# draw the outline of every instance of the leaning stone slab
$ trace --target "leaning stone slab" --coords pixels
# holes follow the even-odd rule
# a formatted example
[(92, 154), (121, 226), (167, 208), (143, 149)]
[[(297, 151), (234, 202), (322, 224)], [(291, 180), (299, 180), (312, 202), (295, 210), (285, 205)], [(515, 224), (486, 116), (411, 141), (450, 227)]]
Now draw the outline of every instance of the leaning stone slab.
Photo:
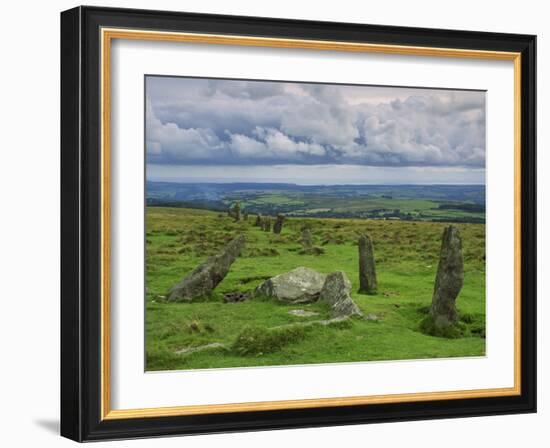
[(327, 276), (319, 297), (319, 302), (323, 302), (329, 305), (331, 309), (331, 317), (335, 318), (356, 315), (362, 316), (362, 313), (351, 297), (350, 293), (352, 285), (348, 278), (344, 272), (339, 271), (328, 274)]
[(454, 324), (458, 321), (458, 315), (455, 302), (464, 282), (464, 273), (462, 247), (462, 241), (457, 227), (450, 225), (444, 229), (440, 253), (440, 258), (434, 286), (434, 291), (432, 299), (431, 314), (434, 320), (434, 324), (436, 328), (441, 328), (448, 327)]
[(325, 281), (325, 275), (311, 269), (304, 267), (299, 267), (291, 271), (278, 275), (267, 280), (258, 286), (255, 291), (255, 296), (264, 296), (273, 298), (288, 303), (307, 303), (316, 301), (319, 297), (322, 288)]
[(226, 276), (232, 264), (241, 252), (245, 245), (245, 239), (244, 235), (240, 235), (227, 244), (225, 248), (218, 254), (209, 258), (186, 276), (170, 290), (167, 297), (167, 301), (176, 302), (189, 302), (197, 298), (208, 296), (212, 291)]

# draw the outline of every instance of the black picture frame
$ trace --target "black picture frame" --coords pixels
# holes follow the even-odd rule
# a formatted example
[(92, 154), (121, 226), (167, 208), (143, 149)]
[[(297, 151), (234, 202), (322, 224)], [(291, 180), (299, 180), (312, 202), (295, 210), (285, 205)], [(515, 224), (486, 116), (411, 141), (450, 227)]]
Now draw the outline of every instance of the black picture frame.
[[(536, 52), (536, 36), (526, 35), (293, 20), (92, 7), (78, 7), (61, 13), (61, 421), (61, 435), (79, 441), (306, 427), (536, 412)], [(521, 395), (511, 396), (312, 408), (105, 420), (101, 418), (101, 260), (100, 245), (101, 229), (100, 76), (100, 31), (102, 27), (313, 40), (320, 40), (511, 52), (521, 53), (521, 356)]]

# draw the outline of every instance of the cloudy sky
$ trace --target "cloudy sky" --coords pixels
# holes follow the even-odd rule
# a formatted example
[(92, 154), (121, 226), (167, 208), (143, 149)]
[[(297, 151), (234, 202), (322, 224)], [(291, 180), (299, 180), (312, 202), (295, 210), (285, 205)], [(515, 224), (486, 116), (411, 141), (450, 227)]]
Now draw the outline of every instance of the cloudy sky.
[(485, 183), (485, 92), (255, 81), (221, 80), (148, 76), (146, 80), (146, 144), (147, 178), (151, 180), (230, 182), (292, 182), (304, 184), (367, 183)]

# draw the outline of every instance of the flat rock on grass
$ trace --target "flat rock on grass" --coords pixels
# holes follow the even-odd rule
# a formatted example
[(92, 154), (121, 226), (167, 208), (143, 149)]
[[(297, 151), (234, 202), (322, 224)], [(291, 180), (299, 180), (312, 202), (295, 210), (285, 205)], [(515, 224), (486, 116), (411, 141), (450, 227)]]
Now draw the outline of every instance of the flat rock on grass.
[(255, 296), (263, 296), (273, 298), (288, 303), (309, 303), (317, 300), (325, 282), (326, 276), (312, 269), (304, 267), (299, 267), (293, 270), (268, 279), (257, 287), (255, 291)]
[(298, 253), (301, 255), (321, 255), (325, 253), (325, 251), (322, 247), (312, 246), (313, 247), (308, 247), (301, 249)]
[(295, 309), (288, 311), (288, 313), (294, 316), (303, 317), (310, 317), (319, 315), (319, 313), (317, 312), (300, 309)]
[(207, 350), (226, 348), (226, 345), (218, 342), (214, 342), (205, 345), (193, 347), (187, 347), (176, 351), (175, 354), (180, 355), (186, 355)]

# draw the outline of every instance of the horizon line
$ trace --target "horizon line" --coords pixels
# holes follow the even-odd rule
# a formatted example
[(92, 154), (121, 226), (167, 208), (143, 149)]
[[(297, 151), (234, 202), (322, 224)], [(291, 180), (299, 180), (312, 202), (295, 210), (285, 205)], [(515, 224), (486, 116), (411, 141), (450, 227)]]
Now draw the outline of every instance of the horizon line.
[(341, 183), (337, 182), (331, 183), (302, 183), (292, 182), (270, 181), (217, 181), (173, 180), (146, 179), (146, 182), (166, 183), (189, 184), (224, 184), (228, 185), (245, 184), (267, 184), (284, 185), (307, 186), (331, 186), (335, 185), (346, 186), (415, 186), (423, 185), (442, 186), (481, 186), (486, 187), (485, 183), (454, 182), (452, 183), (432, 182), (396, 183), (383, 183), (377, 182), (373, 183), (357, 182), (345, 182)]

